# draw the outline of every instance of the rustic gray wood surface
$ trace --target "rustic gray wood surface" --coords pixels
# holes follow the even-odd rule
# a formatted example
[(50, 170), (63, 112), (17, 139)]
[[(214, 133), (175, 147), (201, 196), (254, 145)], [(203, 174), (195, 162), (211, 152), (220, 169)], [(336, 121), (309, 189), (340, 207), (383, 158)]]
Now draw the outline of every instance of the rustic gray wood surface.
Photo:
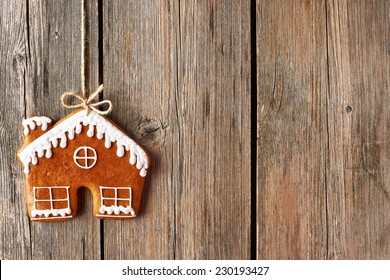
[[(59, 97), (65, 91), (80, 90), (80, 73), (81, 45), (80, 37), (81, 7), (80, 1), (64, 1), (16, 1), (2, 2), (1, 27), (1, 86), (3, 101), (1, 119), (2, 134), (1, 141), (2, 154), (1, 165), (1, 219), (0, 228), (2, 237), (0, 253), (1, 259), (100, 259), (100, 221), (92, 217), (92, 198), (90, 192), (82, 191), (80, 197), (84, 203), (79, 217), (71, 221), (55, 223), (43, 223), (29, 222), (26, 213), (24, 193), (24, 175), (21, 167), (16, 158), (16, 152), (20, 147), (22, 139), (22, 131), (21, 122), (22, 118), (37, 115), (45, 115), (57, 121), (71, 111), (62, 107)], [(98, 66), (96, 62), (98, 53), (97, 44), (98, 37), (97, 26), (97, 1), (89, 1), (88, 6), (90, 49), (91, 63), (89, 67), (90, 86), (94, 88), (98, 85)]]
[(143, 201), (143, 215), (131, 222), (104, 222), (104, 259), (128, 258), (227, 259), (250, 259), (250, 63), (250, 31), (249, 2), (227, 1), (216, 2), (204, 1), (165, 1), (118, 1), (114, 3), (106, 1), (103, 7), (104, 36), (103, 57), (105, 90), (104, 97), (116, 103), (112, 118), (128, 131), (150, 151), (154, 160)]
[(15, 159), (16, 150), (18, 149), (22, 139), (22, 135), (20, 132), (20, 120), (25, 114), (25, 103), (24, 99), (25, 93), (24, 89), (27, 65), (26, 60), (27, 52), (25, 28), (26, 20), (26, 7), (20, 3), (10, 0), (0, 2), (1, 15), (0, 20), (0, 82), (1, 102), (0, 127), (1, 154), (0, 161), (1, 172), (0, 177), (1, 182), (0, 195), (1, 199), (0, 212), (0, 232), (1, 236), (0, 259), (26, 259), (31, 258), (32, 253), (30, 224), (26, 212), (26, 208), (24, 204), (23, 173), (18, 162)]
[(258, 240), (258, 259), (390, 259), (390, 183), (388, 172), (390, 163), (389, 130), (389, 51), (390, 1), (356, 1), (332, 0), (328, 1), (271, 1), (257, 1), (257, 61), (258, 109), (258, 198), (257, 202)]
[(114, 109), (110, 117), (149, 151), (153, 159), (143, 198), (140, 216), (130, 221), (100, 221), (92, 217), (92, 200), (89, 190), (81, 191), (82, 211), (75, 220), (58, 223), (36, 223), (28, 221), (25, 203), (23, 171), (15, 156), (22, 140), (21, 118), (42, 114), (58, 120), (71, 111), (61, 106), (60, 97), (64, 91), (80, 90), (80, 39), (81, 1), (5, 0), (0, 2), (0, 89), (2, 100), (0, 119), (1, 175), (0, 202), (0, 259), (351, 259), (390, 259), (390, 183), (389, 108), (390, 61), (389, 56), (390, 3), (386, 0), (254, 1), (158, 1), (108, 1), (90, 0), (86, 3), (88, 49), (87, 78), (89, 89), (94, 90), (101, 82), (106, 86), (102, 98), (113, 101)]
[(390, 28), (390, 1), (329, 1), (327, 8), (328, 20), (329, 84), (328, 104), (328, 123), (329, 145), (328, 166), (326, 175), (328, 179), (328, 257), (338, 259), (390, 259), (390, 147), (389, 137), (390, 133), (390, 54), (389, 50)]
[(327, 183), (325, 177), (327, 154), (327, 102), (328, 82), (326, 34), (326, 13), (324, 1), (270, 1), (257, 1), (257, 69), (258, 105), (258, 157), (257, 175), (258, 197), (257, 201), (258, 241), (258, 259), (294, 259), (298, 258), (319, 259), (326, 258), (327, 239), (326, 188)]

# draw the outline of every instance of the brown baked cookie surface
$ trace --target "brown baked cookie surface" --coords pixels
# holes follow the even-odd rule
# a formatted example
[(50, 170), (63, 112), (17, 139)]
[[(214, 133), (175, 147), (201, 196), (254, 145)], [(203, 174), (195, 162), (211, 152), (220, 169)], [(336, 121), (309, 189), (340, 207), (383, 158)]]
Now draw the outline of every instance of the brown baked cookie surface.
[(92, 111), (88, 113), (84, 108), (68, 115), (53, 125), (50, 119), (46, 117), (35, 117), (23, 120), (24, 134), (24, 142), (18, 153), (18, 157), (24, 169), (26, 176), (26, 197), (29, 217), (35, 221), (61, 221), (76, 217), (79, 203), (77, 194), (79, 187), (85, 187), (92, 191), (93, 199), (93, 212), (95, 217), (105, 219), (123, 219), (137, 217), (145, 178), (150, 160), (148, 154), (134, 141), (114, 123), (107, 118)]

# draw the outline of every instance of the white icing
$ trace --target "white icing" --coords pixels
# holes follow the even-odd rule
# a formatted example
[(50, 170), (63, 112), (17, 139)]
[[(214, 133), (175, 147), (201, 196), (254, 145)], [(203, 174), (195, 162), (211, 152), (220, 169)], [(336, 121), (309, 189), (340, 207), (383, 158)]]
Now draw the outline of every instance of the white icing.
[(60, 215), (60, 216), (64, 217), (67, 215), (71, 214), (71, 209), (69, 208), (65, 208), (61, 209), (57, 209), (39, 210), (33, 209), (31, 212), (32, 217), (40, 216), (44, 216), (47, 217), (50, 215), (56, 216)]
[(39, 157), (42, 157), (46, 151), (46, 157), (53, 155), (51, 149), (58, 147), (58, 140), (60, 140), (60, 147), (64, 149), (67, 145), (67, 139), (71, 140), (74, 139), (74, 134), (80, 134), (82, 131), (82, 125), (89, 126), (87, 134), (89, 137), (93, 137), (96, 128), (96, 135), (98, 139), (105, 138), (105, 147), (110, 149), (112, 141), (117, 143), (117, 155), (120, 157), (124, 155), (124, 150), (131, 152), (129, 161), (132, 165), (136, 164), (136, 166), (140, 171), (140, 175), (145, 178), (149, 164), (148, 157), (145, 152), (141, 147), (109, 121), (102, 116), (92, 110), (87, 116), (87, 110), (82, 110), (63, 120), (35, 140), (23, 149), (18, 155), (24, 166), (24, 173), (28, 174), (30, 171), (29, 165), (37, 153)]
[(71, 216), (60, 217), (56, 216), (58, 217), (43, 217), (35, 218), (31, 218), (31, 220), (35, 221), (39, 220), (43, 220), (58, 219), (69, 219), (74, 217), (70, 215)]
[(48, 127), (48, 123), (51, 123), (51, 119), (47, 117), (43, 116), (39, 117), (32, 117), (27, 119), (23, 119), (22, 124), (24, 128), (24, 135), (29, 135), (30, 131), (30, 129), (32, 130), (36, 130), (36, 126), (41, 126), (42, 131), (46, 131)]
[(96, 214), (96, 217), (110, 217), (110, 218), (114, 217), (115, 219), (119, 219), (117, 218), (122, 219), (122, 218), (124, 219), (128, 218), (132, 218), (136, 217), (136, 215), (126, 216), (122, 216), (124, 215), (120, 216), (105, 215), (103, 214)]
[[(132, 202), (132, 188), (130, 187), (111, 187), (101, 186), (100, 189), (101, 202), (101, 206), (99, 210), (99, 212), (103, 214), (106, 213), (111, 216), (113, 213), (117, 215), (121, 213), (121, 212), (125, 214), (131, 214), (131, 216), (135, 216), (135, 212), (131, 206)], [(118, 198), (118, 190), (128, 190), (129, 194), (129, 197), (125, 198), (121, 197), (122, 198)], [(104, 197), (103, 194), (103, 189), (114, 190), (114, 196)], [(105, 199), (112, 201), (113, 200), (114, 201), (114, 205), (108, 206), (103, 204)], [(120, 205), (118, 207), (118, 202), (120, 202), (121, 201), (127, 201), (129, 202), (129, 206), (125, 207)]]
[(46, 155), (45, 153), (46, 158), (51, 158), (52, 156), (52, 151), (50, 150), (46, 150)]
[[(96, 164), (97, 160), (97, 155), (96, 150), (90, 147), (85, 146), (81, 146), (74, 152), (74, 156), (73, 156), (75, 164), (78, 166), (83, 169), (90, 169)], [(93, 156), (88, 156), (88, 150), (92, 151), (93, 152)], [(89, 165), (88, 160), (88, 159), (92, 159), (93, 160), (92, 164)], [(84, 162), (84, 165), (79, 163), (79, 161), (80, 159), (83, 164)], [(80, 155), (80, 151), (82, 151), (83, 152), (81, 156)]]
[[(33, 187), (34, 199), (34, 203), (33, 208), (31, 212), (32, 217), (41, 216), (49, 217), (49, 215), (57, 216), (59, 215), (63, 217), (65, 217), (68, 213), (68, 215), (71, 213), (69, 197), (69, 186), (51, 186), (49, 187)], [(66, 189), (66, 198), (60, 199), (53, 199), (53, 189)], [(47, 199), (37, 199), (36, 196), (36, 190), (38, 189), (47, 189), (49, 192), (49, 198)], [(36, 207), (36, 203), (39, 202), (50, 202), (50, 209), (41, 210), (37, 210)], [(53, 202), (55, 202), (56, 201), (63, 201), (67, 202), (67, 207), (65, 208), (57, 209), (53, 208)]]
[(122, 206), (108, 206), (102, 205), (99, 210), (100, 213), (104, 214), (105, 212), (109, 215), (112, 215), (113, 213), (117, 215), (121, 213), (128, 214), (130, 213), (133, 217), (135, 214), (135, 212), (131, 206), (124, 207)]

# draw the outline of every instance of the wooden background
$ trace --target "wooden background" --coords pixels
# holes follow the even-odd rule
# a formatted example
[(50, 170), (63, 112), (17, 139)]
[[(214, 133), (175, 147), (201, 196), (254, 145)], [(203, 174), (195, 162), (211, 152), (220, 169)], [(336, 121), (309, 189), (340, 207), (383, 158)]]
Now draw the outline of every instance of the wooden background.
[(152, 154), (154, 161), (149, 173), (140, 217), (130, 221), (101, 221), (92, 217), (91, 194), (85, 190), (79, 195), (83, 203), (81, 214), (73, 221), (54, 223), (35, 223), (27, 220), (22, 169), (15, 157), (22, 140), (21, 118), (42, 114), (57, 120), (71, 112), (60, 105), (60, 96), (65, 91), (80, 90), (80, 1), (6, 0), (0, 2), (0, 92), (1, 100), (0, 129), (1, 154), (0, 223), (0, 259), (390, 259), (390, 253), (390, 0), (315, 0), (311, 1), (265, 0), (200, 1), (190, 0), (119, 1), (93, 0), (87, 2), (88, 64), (88, 84), (91, 91), (101, 83), (105, 84), (104, 98), (113, 101), (114, 109), (111, 117)]

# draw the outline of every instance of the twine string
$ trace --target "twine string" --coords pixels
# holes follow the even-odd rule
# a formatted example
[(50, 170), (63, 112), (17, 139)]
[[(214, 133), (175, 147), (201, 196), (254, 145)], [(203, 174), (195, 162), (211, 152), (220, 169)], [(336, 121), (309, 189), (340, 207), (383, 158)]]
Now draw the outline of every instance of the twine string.
[[(90, 111), (93, 111), (97, 113), (102, 115), (106, 115), (109, 114), (112, 110), (112, 106), (113, 108), (111, 101), (107, 100), (100, 101), (96, 102), (92, 102), (97, 96), (98, 98), (99, 93), (102, 92), (104, 88), (102, 83), (98, 88), (98, 89), (87, 98), (81, 93), (77, 92), (65, 92), (61, 97), (61, 101), (64, 107), (67, 108), (84, 108), (88, 111), (87, 112), (88, 115)], [(74, 97), (78, 99), (80, 101), (77, 103), (68, 103), (66, 99), (70, 97)], [(98, 109), (99, 106), (104, 104), (108, 104), (108, 108), (106, 110), (102, 110)]]
[(86, 70), (85, 66), (86, 54), (85, 56), (86, 48), (86, 40), (85, 42), (86, 34), (86, 30), (85, 23), (86, 19), (85, 4), (84, 0), (81, 0), (81, 70), (81, 79), (82, 93), (84, 98), (88, 97), (87, 96), (86, 79), (85, 70)]
[[(81, 63), (81, 82), (82, 92), (66, 92), (62, 94), (61, 99), (62, 105), (66, 108), (85, 108), (88, 115), (91, 110), (95, 112), (102, 115), (106, 115), (110, 113), (113, 107), (111, 101), (107, 100), (104, 100), (96, 102), (91, 102), (104, 90), (103, 84), (100, 85), (95, 92), (94, 92), (87, 98), (88, 95), (86, 85), (86, 75), (85, 73), (86, 69), (85, 65), (86, 57), (86, 29), (85, 25), (86, 17), (85, 8), (85, 4), (84, 0), (81, 0)], [(80, 101), (77, 103), (71, 103), (66, 100), (70, 97), (74, 97)], [(97, 107), (104, 104), (108, 104), (108, 108), (105, 110), (101, 110)]]

